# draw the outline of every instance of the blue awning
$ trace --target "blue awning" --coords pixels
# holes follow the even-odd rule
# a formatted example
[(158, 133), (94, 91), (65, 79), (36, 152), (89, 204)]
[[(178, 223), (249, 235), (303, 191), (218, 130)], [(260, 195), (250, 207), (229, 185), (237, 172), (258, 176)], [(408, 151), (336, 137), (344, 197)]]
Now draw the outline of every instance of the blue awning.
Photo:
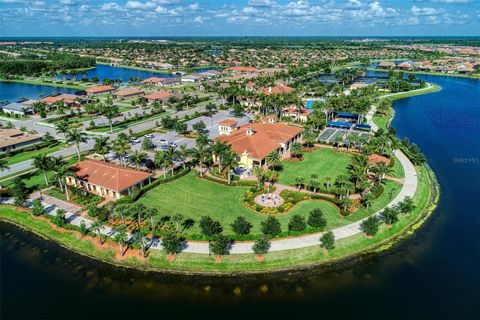
[(331, 127), (347, 128), (351, 128), (352, 124), (347, 122), (343, 122), (332, 121), (327, 123), (327, 125)]
[(352, 118), (356, 119), (358, 118), (358, 114), (349, 113), (343, 112), (339, 112), (337, 116), (339, 117), (348, 118)]

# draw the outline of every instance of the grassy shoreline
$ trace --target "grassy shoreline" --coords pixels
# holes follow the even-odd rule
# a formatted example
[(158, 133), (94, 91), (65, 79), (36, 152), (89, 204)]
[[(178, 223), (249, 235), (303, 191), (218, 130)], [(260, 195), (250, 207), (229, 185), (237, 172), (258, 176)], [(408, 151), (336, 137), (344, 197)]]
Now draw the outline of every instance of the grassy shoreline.
[(352, 259), (361, 256), (383, 251), (392, 247), (400, 240), (413, 234), (427, 219), (435, 209), (439, 198), (439, 187), (434, 174), (428, 167), (420, 167), (421, 176), (426, 178), (420, 181), (419, 188), (414, 198), (418, 207), (408, 216), (402, 215), (397, 223), (389, 228), (382, 225), (378, 234), (372, 238), (368, 238), (361, 234), (336, 241), (336, 248), (330, 252), (324, 253), (319, 246), (276, 252), (271, 252), (266, 255), (264, 262), (257, 262), (252, 254), (229, 255), (224, 257), (222, 263), (216, 263), (213, 258), (203, 254), (180, 253), (174, 262), (168, 261), (164, 252), (159, 250), (151, 251), (148, 259), (142, 260), (132, 256), (124, 260), (117, 260), (112, 249), (100, 250), (93, 244), (94, 239), (89, 240), (79, 237), (77, 233), (70, 231), (59, 231), (44, 220), (35, 218), (24, 210), (19, 210), (13, 207), (5, 206), (0, 207), (0, 220), (15, 224), (34, 233), (57, 243), (63, 247), (88, 257), (119, 266), (150, 271), (183, 273), (181, 274), (232, 275), (259, 273), (267, 271), (284, 271), (296, 269), (305, 269), (315, 266), (335, 263)]
[(55, 87), (71, 89), (84, 90), (89, 87), (86, 86), (61, 84), (50, 82), (45, 82), (40, 80), (26, 79), (21, 80), (11, 79), (0, 79), (0, 82), (19, 83), (36, 85), (51, 86)]
[[(405, 74), (412, 74), (425, 75), (436, 76), (455, 77), (473, 79), (479, 80), (480, 79), (480, 75), (478, 76), (473, 76), (461, 74), (451, 74), (439, 72), (433, 72), (415, 71), (411, 71), (395, 70), (393, 71), (397, 73), (402, 72)], [(368, 71), (370, 71), (387, 73), (391, 70), (387, 70), (375, 68), (367, 68)]]

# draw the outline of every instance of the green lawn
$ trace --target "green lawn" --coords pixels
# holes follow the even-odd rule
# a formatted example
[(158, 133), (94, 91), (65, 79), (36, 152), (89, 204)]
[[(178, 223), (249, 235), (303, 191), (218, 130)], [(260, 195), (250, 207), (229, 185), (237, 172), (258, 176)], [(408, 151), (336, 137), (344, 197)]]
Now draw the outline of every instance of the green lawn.
[[(46, 187), (43, 171), (36, 170), (23, 174), (20, 176), (25, 183), (28, 188), (35, 189), (39, 187), (44, 188)], [(7, 187), (12, 184), (15, 178), (12, 177), (7, 180), (1, 182), (2, 187)], [(66, 161), (67, 163), (72, 165), (77, 162), (77, 158), (78, 157), (74, 156)], [(51, 182), (53, 182), (51, 178), (54, 172), (50, 171), (47, 174)]]
[[(183, 214), (187, 218), (192, 218), (195, 222), (194, 226), (187, 231), (188, 234), (200, 234), (199, 221), (203, 215), (208, 215), (221, 222), (226, 234), (233, 234), (230, 225), (237, 216), (243, 216), (253, 224), (252, 233), (260, 233), (260, 222), (266, 219), (266, 215), (254, 211), (246, 207), (243, 203), (242, 198), (249, 189), (248, 187), (231, 187), (197, 178), (193, 172), (174, 181), (160, 185), (146, 193), (138, 202), (142, 203), (149, 207), (154, 207), (158, 209), (161, 215), (171, 215), (177, 213)], [(323, 210), (328, 221), (328, 226), (333, 227), (348, 223), (348, 220), (342, 217), (335, 206), (327, 202), (321, 201), (306, 201), (299, 204), (286, 214), (277, 215), (282, 224), (282, 230), (287, 230), (288, 221), (293, 214), (300, 214), (306, 218), (310, 210), (316, 206)]]
[(283, 161), (283, 169), (280, 173), (279, 178), (279, 184), (294, 185), (296, 177), (303, 177), (307, 183), (311, 178), (311, 174), (317, 174), (321, 183), (325, 182), (325, 177), (330, 177), (332, 182), (333, 182), (338, 175), (347, 174), (347, 168), (350, 162), (351, 156), (350, 154), (342, 153), (329, 148), (321, 148), (314, 151), (305, 153), (303, 161), (293, 162)]
[(394, 160), (394, 164), (392, 170), (391, 176), (398, 178), (404, 178), (405, 176), (404, 170), (403, 167), (398, 159), (395, 156)]
[(15, 155), (14, 156), (6, 157), (7, 165), (10, 166), (17, 163), (28, 160), (32, 159), (33, 156), (41, 154), (49, 154), (57, 151), (65, 147), (65, 143), (61, 142), (56, 145), (52, 147), (46, 147), (38, 150), (34, 150), (26, 152), (22, 152)]

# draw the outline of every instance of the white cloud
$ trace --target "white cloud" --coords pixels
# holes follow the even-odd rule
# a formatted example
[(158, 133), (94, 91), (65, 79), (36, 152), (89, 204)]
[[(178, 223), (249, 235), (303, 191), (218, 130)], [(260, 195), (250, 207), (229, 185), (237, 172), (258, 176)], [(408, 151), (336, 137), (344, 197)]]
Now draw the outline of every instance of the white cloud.
[(434, 15), (438, 14), (442, 12), (442, 10), (429, 7), (418, 7), (414, 5), (415, 6), (412, 6), (411, 10), (410, 10), (412, 14), (417, 16), (426, 15)]
[(124, 7), (127, 9), (140, 10), (151, 9), (155, 8), (155, 4), (153, 2), (149, 2), (131, 1), (127, 1), (127, 2)]
[(209, 17), (196, 16), (193, 21), (196, 23), (202, 24), (206, 21), (210, 19)]
[(275, 1), (271, 0), (249, 0), (248, 3), (248, 5), (252, 6), (263, 7), (272, 7), (277, 6), (277, 3)]
[(194, 4), (190, 4), (188, 7), (189, 10), (194, 11), (198, 11), (200, 9), (200, 5), (197, 3), (192, 3)]
[(112, 2), (108, 2), (110, 3), (104, 3), (101, 7), (100, 9), (103, 11), (124, 11), (124, 10), (119, 4)]

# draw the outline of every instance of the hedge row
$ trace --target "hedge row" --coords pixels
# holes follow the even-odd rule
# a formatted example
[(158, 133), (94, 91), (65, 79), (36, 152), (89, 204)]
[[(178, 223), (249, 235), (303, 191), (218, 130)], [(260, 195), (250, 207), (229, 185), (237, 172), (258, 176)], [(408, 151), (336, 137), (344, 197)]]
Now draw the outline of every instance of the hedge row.
[(50, 142), (43, 142), (26, 147), (12, 150), (5, 151), (0, 154), (0, 159), (6, 157), (10, 157), (20, 153), (25, 152), (33, 151), (41, 149), (48, 147), (52, 147), (56, 146), (61, 142), (54, 140), (56, 141)]
[[(134, 116), (126, 120), (113, 124), (111, 125), (114, 127), (125, 125), (130, 123), (146, 119), (165, 112), (165, 110), (157, 110), (159, 111), (154, 111), (150, 114)], [(93, 130), (97, 129), (110, 128), (110, 126), (107, 122), (107, 124), (103, 125), (88, 126), (87, 130)]]
[(228, 186), (238, 186), (255, 187), (257, 186), (257, 182), (255, 181), (248, 181), (243, 180), (231, 181), (231, 183), (229, 185), (227, 181), (210, 176), (205, 175), (201, 176), (198, 172), (197, 177), (199, 178), (208, 180), (214, 182), (222, 184)]

